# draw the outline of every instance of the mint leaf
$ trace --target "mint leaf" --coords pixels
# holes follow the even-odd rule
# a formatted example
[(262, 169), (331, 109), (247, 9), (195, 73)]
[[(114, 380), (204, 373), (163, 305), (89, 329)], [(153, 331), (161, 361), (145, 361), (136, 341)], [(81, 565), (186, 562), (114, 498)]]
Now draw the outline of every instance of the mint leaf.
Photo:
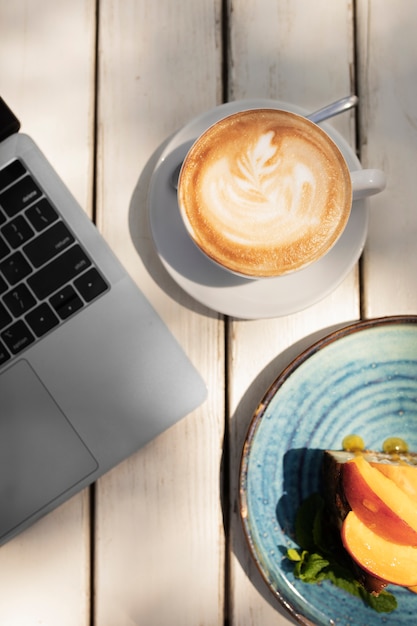
[(378, 597), (368, 593), (364, 590), (367, 594), (366, 601), (374, 610), (381, 613), (383, 612), (387, 613), (391, 612), (397, 608), (398, 604), (395, 596), (391, 593), (385, 590), (381, 591)]
[(322, 557), (320, 554), (303, 551), (301, 560), (297, 562), (294, 568), (294, 574), (300, 579), (307, 583), (316, 583), (326, 577), (325, 570), (329, 564), (329, 561)]
[(289, 548), (287, 551), (287, 558), (292, 561), (300, 561), (302, 557), (297, 550), (293, 548)]
[(343, 568), (342, 572), (338, 572), (338, 566), (336, 563), (336, 566), (328, 570), (327, 577), (332, 583), (350, 594), (359, 598), (377, 612), (382, 613), (389, 613), (396, 609), (398, 605), (396, 598), (393, 594), (385, 590), (382, 590), (377, 597), (366, 590), (360, 582), (356, 580), (352, 573), (348, 572)]

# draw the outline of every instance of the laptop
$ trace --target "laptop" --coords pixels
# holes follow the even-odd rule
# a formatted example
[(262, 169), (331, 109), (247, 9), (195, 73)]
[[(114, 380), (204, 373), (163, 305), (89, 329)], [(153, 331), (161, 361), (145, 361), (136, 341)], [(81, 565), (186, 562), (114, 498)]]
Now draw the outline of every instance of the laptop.
[(20, 133), (19, 120), (0, 97), (0, 544), (5, 542), (82, 489), (200, 405), (206, 397), (206, 385), (178, 343), (114, 255), (102, 237), (30, 137)]

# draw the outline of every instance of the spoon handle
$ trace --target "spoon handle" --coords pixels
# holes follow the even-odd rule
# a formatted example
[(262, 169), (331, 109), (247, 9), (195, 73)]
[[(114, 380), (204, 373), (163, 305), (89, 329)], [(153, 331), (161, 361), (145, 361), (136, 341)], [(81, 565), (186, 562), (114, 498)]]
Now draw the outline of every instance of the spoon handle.
[(352, 108), (358, 104), (358, 98), (355, 94), (338, 100), (306, 116), (307, 118), (315, 123), (319, 123), (319, 122), (339, 114)]

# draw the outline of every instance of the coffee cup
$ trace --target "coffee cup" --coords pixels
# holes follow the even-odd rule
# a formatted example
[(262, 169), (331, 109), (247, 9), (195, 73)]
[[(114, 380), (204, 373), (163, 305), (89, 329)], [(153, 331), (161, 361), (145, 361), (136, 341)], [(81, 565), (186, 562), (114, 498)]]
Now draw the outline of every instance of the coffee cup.
[(337, 144), (322, 128), (301, 115), (282, 110), (265, 108), (240, 111), (221, 119), (205, 131), (190, 148), (183, 163), (178, 182), (178, 202), (181, 216), (189, 236), (203, 253), (214, 262), (230, 272), (253, 279), (279, 276), (300, 270), (322, 258), (335, 244), (343, 233), (350, 215), (353, 200), (380, 192), (385, 188), (385, 174), (379, 169), (350, 170)]

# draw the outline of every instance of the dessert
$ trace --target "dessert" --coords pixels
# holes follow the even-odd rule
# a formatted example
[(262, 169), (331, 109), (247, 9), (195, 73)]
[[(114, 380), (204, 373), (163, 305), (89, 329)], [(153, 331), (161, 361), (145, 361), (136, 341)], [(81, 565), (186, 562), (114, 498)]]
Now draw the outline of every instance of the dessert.
[(339, 529), (344, 547), (353, 560), (363, 583), (372, 593), (377, 593), (389, 583), (409, 587), (415, 587), (417, 579), (417, 463), (417, 455), (406, 452), (383, 453), (368, 451), (325, 451), (323, 463), (323, 475), (325, 503), (332, 523)]
[(322, 493), (314, 494), (301, 504), (296, 519), (295, 538), (302, 551), (288, 549), (287, 557), (294, 562), (294, 575), (306, 582), (319, 582), (326, 579), (364, 600), (379, 612), (390, 612), (397, 607), (395, 596), (385, 589), (388, 584), (397, 585), (417, 593), (417, 454), (409, 452), (406, 444), (402, 439), (390, 438), (384, 442), (382, 452), (366, 450), (363, 441), (356, 434), (343, 439), (343, 450), (325, 450), (323, 454), (322, 473)]

